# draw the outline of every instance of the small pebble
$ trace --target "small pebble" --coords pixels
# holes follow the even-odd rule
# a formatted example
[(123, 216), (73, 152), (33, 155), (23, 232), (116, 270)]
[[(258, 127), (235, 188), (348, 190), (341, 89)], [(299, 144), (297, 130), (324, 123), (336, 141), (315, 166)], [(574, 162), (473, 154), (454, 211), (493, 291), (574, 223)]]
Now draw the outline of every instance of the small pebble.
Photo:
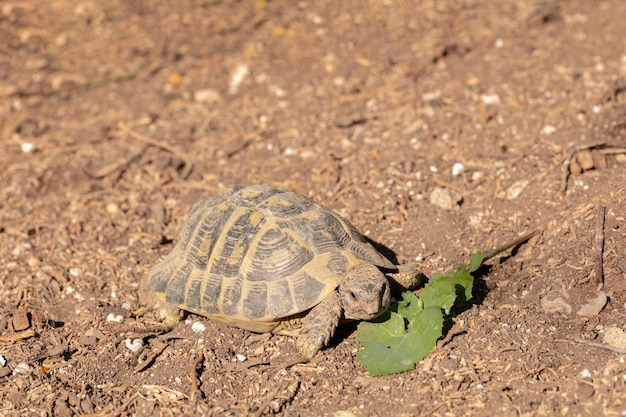
[(13, 329), (16, 331), (22, 331), (28, 329), (31, 325), (29, 317), (27, 311), (16, 311), (13, 316), (12, 321)]
[(498, 104), (500, 103), (500, 99), (498, 95), (496, 94), (484, 94), (482, 95), (481, 96), (481, 101), (485, 104)]
[(0, 367), (4, 367), (5, 366), (7, 362), (5, 358), (1, 355), (0, 356)]
[(435, 187), (431, 193), (429, 197), (430, 203), (446, 210), (451, 210), (454, 208), (459, 206), (463, 201), (463, 197), (456, 191), (443, 188), (439, 187)]
[(21, 144), (21, 149), (23, 153), (30, 153), (34, 148), (34, 144), (29, 142), (25, 142)]
[(506, 197), (508, 200), (512, 200), (517, 198), (524, 190), (527, 186), (528, 186), (529, 182), (528, 180), (519, 180), (512, 184), (506, 191)]
[(236, 67), (231, 76), (229, 88), (229, 94), (236, 94), (239, 87), (249, 73), (249, 69), (247, 65), (241, 64)]
[(242, 362), (246, 360), (247, 358), (246, 356), (241, 354), (237, 354), (236, 357), (238, 361)]
[(572, 312), (572, 308), (568, 301), (570, 296), (565, 289), (551, 291), (547, 294), (541, 299), (540, 304), (543, 311), (550, 313), (557, 313), (568, 314)]
[(583, 369), (581, 372), (581, 376), (584, 378), (591, 378), (591, 372), (587, 369)]
[(457, 176), (461, 174), (464, 170), (464, 166), (462, 163), (458, 162), (454, 164), (452, 168), (452, 174), (453, 176)]
[(191, 327), (192, 331), (199, 333), (203, 332), (206, 330), (206, 326), (201, 322), (196, 321), (195, 323), (194, 321)]
[(426, 102), (437, 100), (441, 97), (441, 91), (435, 91), (433, 92), (427, 92), (423, 94), (422, 95), (422, 100)]
[(110, 214), (116, 214), (119, 210), (118, 206), (114, 203), (110, 203), (106, 205), (106, 211)]
[(581, 306), (579, 310), (577, 311), (577, 315), (585, 317), (593, 317), (599, 314), (603, 310), (606, 305), (608, 301), (608, 297), (604, 291), (599, 291), (596, 297), (588, 300), (585, 304)]
[(34, 370), (31, 366), (26, 363), (19, 363), (15, 368), (13, 371), (13, 375), (20, 375), (29, 374), (33, 372)]
[(218, 91), (213, 89), (207, 88), (209, 89), (203, 89), (199, 90), (194, 93), (194, 101), (201, 103), (221, 103), (223, 99)]
[(143, 340), (138, 338), (136, 339), (125, 339), (125, 344), (128, 349), (135, 353), (136, 353), (140, 352), (143, 348), (144, 344)]
[(626, 332), (620, 328), (612, 326), (612, 327), (607, 328), (604, 334), (603, 339), (604, 343), (615, 347), (621, 349), (626, 349)]
[(118, 323), (122, 322), (124, 318), (122, 315), (113, 313), (109, 313), (107, 316), (107, 322), (111, 322)]

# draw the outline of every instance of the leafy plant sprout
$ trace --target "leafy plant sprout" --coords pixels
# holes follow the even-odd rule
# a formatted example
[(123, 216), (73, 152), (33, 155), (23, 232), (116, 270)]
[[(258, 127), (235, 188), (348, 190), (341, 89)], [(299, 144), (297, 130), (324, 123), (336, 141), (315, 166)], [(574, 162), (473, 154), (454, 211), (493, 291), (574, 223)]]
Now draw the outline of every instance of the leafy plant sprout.
[(390, 310), (375, 322), (361, 322), (358, 326), (357, 338), (364, 348), (356, 355), (371, 375), (389, 375), (413, 369), (415, 365), (436, 347), (436, 343), (443, 335), (444, 323), (451, 318), (451, 307), (462, 305), (471, 300), (474, 280), (473, 274), (488, 260), (504, 251), (524, 243), (537, 234), (537, 231), (533, 231), (508, 244), (490, 249), (484, 255), (480, 250), (471, 257), (469, 265), (461, 265), (446, 275), (435, 274), (418, 294), (408, 291), (402, 292), (402, 299), (391, 306)]

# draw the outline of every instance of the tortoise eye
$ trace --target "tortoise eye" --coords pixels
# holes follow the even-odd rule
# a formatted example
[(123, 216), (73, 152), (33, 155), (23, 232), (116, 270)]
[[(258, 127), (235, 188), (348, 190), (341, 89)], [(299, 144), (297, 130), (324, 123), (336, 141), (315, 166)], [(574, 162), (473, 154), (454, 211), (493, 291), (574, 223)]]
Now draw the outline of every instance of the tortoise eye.
[(353, 300), (357, 300), (357, 296), (356, 295), (353, 291), (349, 291), (348, 296), (349, 294), (349, 297)]

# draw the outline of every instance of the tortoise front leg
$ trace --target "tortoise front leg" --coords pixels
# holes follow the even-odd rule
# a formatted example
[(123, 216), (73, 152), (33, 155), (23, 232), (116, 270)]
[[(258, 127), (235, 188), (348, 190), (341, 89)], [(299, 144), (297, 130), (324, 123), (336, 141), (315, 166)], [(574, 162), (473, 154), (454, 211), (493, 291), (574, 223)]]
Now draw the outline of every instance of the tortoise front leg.
[(386, 274), (390, 281), (393, 290), (395, 291), (414, 290), (423, 282), (427, 281), (426, 276), (417, 269), (417, 266), (410, 264), (403, 264), (398, 266), (397, 264), (398, 272)]
[(310, 310), (302, 319), (302, 327), (301, 332), (296, 341), (296, 346), (299, 352), (310, 361), (315, 356), (320, 349), (328, 343), (339, 323), (342, 313), (342, 308), (340, 298), (338, 292), (334, 291), (329, 297)]

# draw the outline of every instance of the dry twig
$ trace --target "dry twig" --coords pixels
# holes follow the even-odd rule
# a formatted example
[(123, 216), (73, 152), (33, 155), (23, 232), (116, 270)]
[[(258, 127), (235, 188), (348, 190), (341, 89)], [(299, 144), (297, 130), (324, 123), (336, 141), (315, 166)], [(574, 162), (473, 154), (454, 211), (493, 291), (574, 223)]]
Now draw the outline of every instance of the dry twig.
[(286, 385), (286, 383), (281, 383), (275, 391), (270, 394), (253, 415), (255, 417), (259, 417), (263, 415), (266, 408), (270, 406), (271, 403), (284, 388)]
[(458, 187), (451, 183), (435, 176), (433, 178), (433, 182), (438, 185), (442, 187), (451, 189), (458, 192), (463, 195), (467, 193), (466, 192), (463, 188)]
[[(171, 153), (179, 158), (184, 161), (185, 165), (185, 173), (190, 172), (192, 167), (192, 159), (188, 155), (176, 148), (170, 145), (134, 131), (127, 126), (122, 123), (118, 124), (119, 129), (126, 133), (134, 139), (138, 140), (149, 145), (151, 145)], [(183, 175), (182, 174), (183, 178), (187, 175)]]
[(199, 388), (200, 384), (197, 373), (197, 370), (204, 360), (204, 356), (202, 352), (199, 352), (196, 358), (191, 367), (190, 374), (190, 378), (192, 382), (191, 399), (198, 399), (202, 397), (202, 393)]
[(168, 345), (167, 341), (166, 343), (165, 341), (158, 349), (152, 353), (142, 362), (136, 366), (133, 370), (135, 372), (139, 372), (145, 370), (156, 358), (156, 357), (160, 355)]
[(99, 180), (104, 178), (116, 172), (120, 172), (120, 175), (132, 164), (139, 159), (145, 152), (145, 146), (141, 151), (133, 155), (126, 160), (120, 163), (115, 163), (104, 167), (97, 171), (98, 172), (93, 173), (86, 168), (81, 165), (78, 165), (88, 177)]
[(561, 165), (561, 182), (559, 191), (561, 198), (564, 196), (567, 190), (569, 175), (570, 177), (570, 171), (571, 161), (577, 151), (572, 151), (569, 156), (565, 158)]
[(127, 399), (129, 400), (126, 401), (117, 409), (111, 415), (111, 417), (114, 417), (122, 415), (130, 405), (132, 402), (136, 400), (139, 395), (140, 394), (136, 392)]
[(572, 340), (576, 342), (590, 346), (599, 348), (611, 351), (620, 354), (626, 354), (626, 349), (623, 349), (612, 346), (607, 344), (590, 341), (583, 339), (582, 338), (577, 336), (578, 337), (573, 338)]
[(437, 349), (440, 349), (446, 344), (455, 336), (463, 332), (463, 331), (457, 324), (453, 324), (452, 328), (448, 331), (444, 338), (437, 341)]
[(605, 206), (599, 204), (597, 212), (595, 236), (594, 245), (594, 250), (595, 266), (594, 264), (595, 279), (597, 283), (603, 283), (603, 258), (604, 236), (605, 210), (606, 212)]
[(34, 330), (30, 329), (19, 333), (17, 333), (8, 337), (0, 337), (0, 342), (9, 343), (14, 343), (19, 340), (25, 339), (36, 336), (36, 334)]

